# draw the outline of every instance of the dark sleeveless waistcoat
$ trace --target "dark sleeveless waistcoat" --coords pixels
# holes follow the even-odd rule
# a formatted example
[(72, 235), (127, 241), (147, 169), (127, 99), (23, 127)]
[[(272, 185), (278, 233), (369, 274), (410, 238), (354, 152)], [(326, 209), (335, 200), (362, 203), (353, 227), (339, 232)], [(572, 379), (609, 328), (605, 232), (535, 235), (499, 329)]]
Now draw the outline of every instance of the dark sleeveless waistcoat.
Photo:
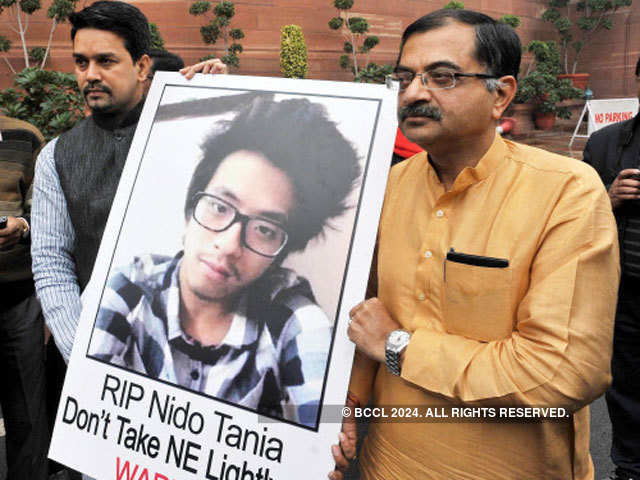
[(140, 102), (118, 126), (110, 125), (108, 119), (91, 116), (83, 120), (71, 130), (62, 134), (57, 141), (54, 154), (56, 168), (67, 204), (67, 208), (75, 234), (75, 243), (73, 247), (73, 254), (78, 281), (81, 291), (85, 288), (90, 278), (106, 223), (142, 108), (143, 102)]

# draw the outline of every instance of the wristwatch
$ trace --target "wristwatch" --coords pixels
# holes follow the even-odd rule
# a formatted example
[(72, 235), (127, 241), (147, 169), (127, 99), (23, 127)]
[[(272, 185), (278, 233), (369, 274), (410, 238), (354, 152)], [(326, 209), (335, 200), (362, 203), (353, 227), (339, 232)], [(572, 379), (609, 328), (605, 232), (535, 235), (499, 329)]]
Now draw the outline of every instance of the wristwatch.
[(409, 332), (401, 329), (391, 331), (386, 340), (385, 359), (386, 366), (389, 372), (394, 375), (399, 376), (401, 372), (400, 357), (401, 354), (408, 344), (411, 336)]

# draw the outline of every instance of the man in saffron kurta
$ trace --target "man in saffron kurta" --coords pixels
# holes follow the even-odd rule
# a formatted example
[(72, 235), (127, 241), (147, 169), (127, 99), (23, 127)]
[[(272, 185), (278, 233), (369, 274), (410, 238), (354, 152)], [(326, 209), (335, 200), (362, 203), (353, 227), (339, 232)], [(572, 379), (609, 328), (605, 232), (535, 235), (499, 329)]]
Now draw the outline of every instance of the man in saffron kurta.
[[(479, 13), (464, 11), (439, 11), (418, 20), (405, 31), (395, 77), (400, 82), (399, 120), (405, 135), (430, 153), (420, 153), (392, 169), (379, 230), (377, 262), (377, 296), (352, 308), (349, 335), (358, 348), (350, 385), (350, 402), (380, 406), (485, 407), (525, 406), (564, 407), (571, 416), (559, 420), (527, 421), (493, 418), (474, 421), (372, 423), (361, 453), (360, 463), (363, 479), (522, 479), (557, 480), (594, 478), (589, 451), (589, 415), (587, 405), (604, 392), (610, 380), (609, 365), (619, 269), (616, 229), (608, 198), (595, 171), (581, 162), (501, 139), (494, 126), (515, 94), (520, 45), (514, 32)], [(339, 470), (353, 453), (353, 425), (345, 423), (340, 447), (333, 447)], [(396, 349), (399, 368), (395, 370), (392, 339), (398, 330), (405, 343)], [(341, 470), (330, 473), (331, 478), (341, 478)]]

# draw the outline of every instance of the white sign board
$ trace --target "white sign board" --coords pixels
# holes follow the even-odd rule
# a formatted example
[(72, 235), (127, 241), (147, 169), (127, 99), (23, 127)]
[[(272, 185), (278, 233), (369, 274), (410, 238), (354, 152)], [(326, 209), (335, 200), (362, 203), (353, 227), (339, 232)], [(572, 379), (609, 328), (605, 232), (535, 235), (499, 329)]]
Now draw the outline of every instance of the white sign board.
[(199, 76), (188, 82), (178, 74), (158, 73), (143, 110), (115, 198), (89, 286), (83, 294), (83, 309), (56, 420), (49, 457), (99, 480), (198, 480), (324, 478), (334, 465), (329, 447), (337, 441), (354, 348), (346, 335), (349, 310), (364, 297), (396, 130), (396, 92), (379, 85), (237, 76)]
[(587, 107), (589, 111), (588, 131), (588, 135), (608, 125), (633, 118), (638, 113), (638, 98), (622, 98), (618, 99), (607, 99), (591, 100), (587, 101)]

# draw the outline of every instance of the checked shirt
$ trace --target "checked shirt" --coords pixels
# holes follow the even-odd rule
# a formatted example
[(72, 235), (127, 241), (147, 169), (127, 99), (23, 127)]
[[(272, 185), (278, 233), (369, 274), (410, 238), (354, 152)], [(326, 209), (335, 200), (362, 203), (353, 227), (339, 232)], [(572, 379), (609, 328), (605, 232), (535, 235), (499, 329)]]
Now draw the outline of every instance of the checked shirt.
[(240, 300), (229, 330), (220, 345), (204, 347), (183, 332), (179, 318), (180, 300), (178, 273), (182, 256), (181, 252), (173, 258), (153, 255), (137, 257), (132, 264), (115, 272), (111, 277), (105, 290), (96, 321), (89, 352), (93, 357), (251, 409), (263, 414), (314, 427), (317, 422), (317, 414), (331, 337), (331, 329), (326, 315), (315, 302), (308, 282), (291, 270), (280, 267), (271, 270), (251, 286)]

